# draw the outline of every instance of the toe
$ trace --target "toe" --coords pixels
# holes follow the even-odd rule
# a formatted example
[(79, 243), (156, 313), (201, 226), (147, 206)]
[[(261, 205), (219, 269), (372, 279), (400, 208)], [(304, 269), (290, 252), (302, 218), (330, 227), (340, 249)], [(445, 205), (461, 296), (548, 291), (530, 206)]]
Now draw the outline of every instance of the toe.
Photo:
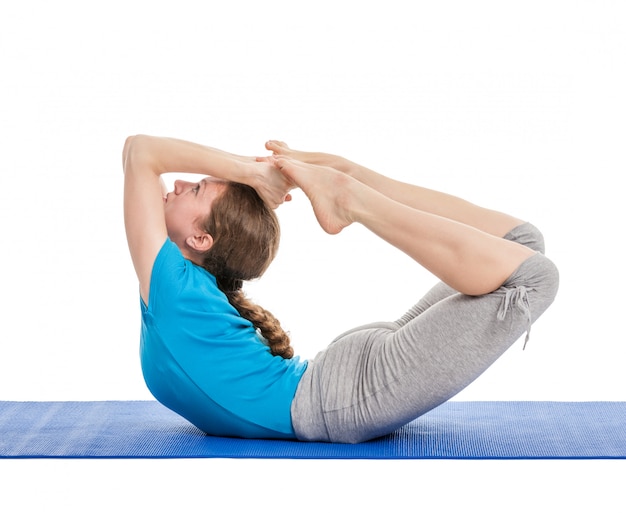
[(281, 153), (287, 150), (289, 150), (289, 148), (287, 144), (281, 141), (273, 140), (268, 140), (265, 145), (266, 149), (267, 149), (276, 153)]

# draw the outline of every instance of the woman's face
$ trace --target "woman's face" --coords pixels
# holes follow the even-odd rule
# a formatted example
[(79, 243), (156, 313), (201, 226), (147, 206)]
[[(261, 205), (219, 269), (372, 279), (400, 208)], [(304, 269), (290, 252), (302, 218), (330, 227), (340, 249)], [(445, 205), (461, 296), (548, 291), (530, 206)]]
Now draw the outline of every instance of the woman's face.
[(185, 241), (190, 237), (202, 232), (201, 222), (209, 215), (213, 201), (223, 192), (226, 182), (211, 178), (206, 178), (196, 183), (177, 180), (174, 184), (174, 190), (168, 193), (164, 198), (164, 208), (167, 231), (169, 238), (183, 250), (186, 246)]

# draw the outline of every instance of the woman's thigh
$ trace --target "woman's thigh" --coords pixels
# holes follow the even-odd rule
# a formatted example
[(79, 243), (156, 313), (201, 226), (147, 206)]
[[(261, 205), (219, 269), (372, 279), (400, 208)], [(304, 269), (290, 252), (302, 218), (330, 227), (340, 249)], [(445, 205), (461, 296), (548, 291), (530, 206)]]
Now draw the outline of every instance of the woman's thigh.
[[(294, 406), (294, 427), (305, 440), (310, 436), (341, 442), (359, 442), (389, 433), (454, 396), (479, 376), (531, 326), (553, 300), (558, 282), (558, 274), (552, 263), (542, 255), (536, 254), (525, 262), (500, 289), (490, 294), (477, 297), (445, 292), (444, 297), (424, 308), (413, 308), (415, 315), (402, 321), (352, 330), (341, 336), (311, 363), (311, 371), (303, 388), (303, 395), (309, 395), (309, 399), (302, 401), (297, 394)], [(299, 424), (297, 405), (311, 407), (311, 412), (307, 423)]]

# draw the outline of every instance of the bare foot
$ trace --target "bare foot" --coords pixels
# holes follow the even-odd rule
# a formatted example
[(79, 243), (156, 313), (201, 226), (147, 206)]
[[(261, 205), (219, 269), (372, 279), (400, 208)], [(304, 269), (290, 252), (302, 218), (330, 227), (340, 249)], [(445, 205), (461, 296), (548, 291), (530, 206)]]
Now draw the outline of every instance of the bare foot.
[(352, 223), (350, 207), (352, 195), (352, 188), (357, 182), (332, 168), (311, 164), (278, 155), (274, 160), (277, 167), (291, 181), (301, 188), (308, 197), (320, 226), (329, 234), (337, 234), (344, 228)]

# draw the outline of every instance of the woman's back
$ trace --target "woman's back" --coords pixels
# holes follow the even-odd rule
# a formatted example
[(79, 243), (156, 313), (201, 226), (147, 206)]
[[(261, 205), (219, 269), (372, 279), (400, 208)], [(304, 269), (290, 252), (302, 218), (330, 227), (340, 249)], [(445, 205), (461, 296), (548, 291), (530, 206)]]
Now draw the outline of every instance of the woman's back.
[(163, 246), (154, 264), (148, 305), (142, 304), (141, 360), (145, 381), (155, 398), (209, 434), (263, 438), (289, 438), (294, 436), (291, 424), (290, 407), (298, 382), (307, 364), (297, 358), (287, 359), (272, 355), (251, 323), (240, 316), (217, 286), (214, 277), (204, 269), (185, 259), (176, 245), (168, 239)]

